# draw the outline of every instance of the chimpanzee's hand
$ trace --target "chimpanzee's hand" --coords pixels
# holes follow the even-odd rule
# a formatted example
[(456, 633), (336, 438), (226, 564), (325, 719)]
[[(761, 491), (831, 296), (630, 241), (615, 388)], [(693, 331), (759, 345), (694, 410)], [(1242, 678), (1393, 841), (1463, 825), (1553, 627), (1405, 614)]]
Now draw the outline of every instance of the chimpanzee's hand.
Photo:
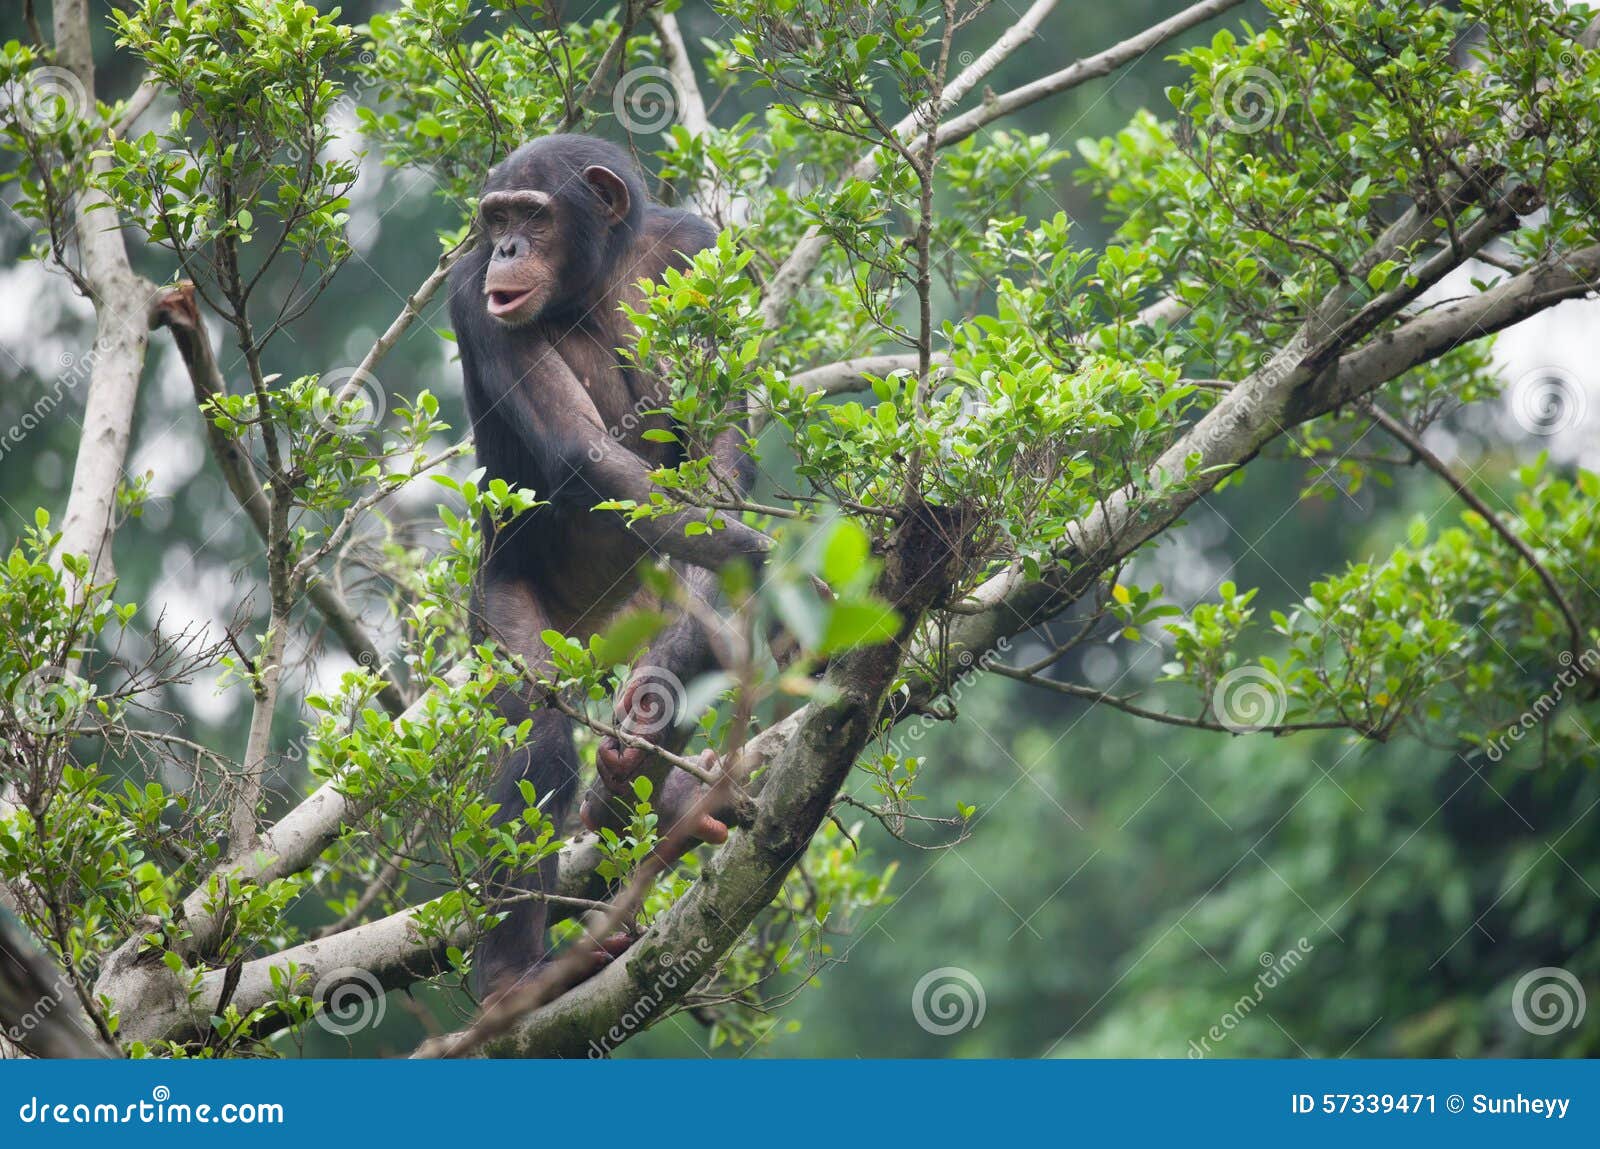
[[(634, 670), (614, 703), (615, 722), (619, 730), (634, 737), (655, 741), (671, 731), (685, 702), (683, 685), (672, 672), (659, 666), (643, 665)], [(619, 737), (608, 735), (602, 741), (597, 753), (597, 769), (603, 783), (613, 793), (625, 797), (631, 796), (630, 784), (644, 762), (648, 751), (639, 747), (625, 745)]]

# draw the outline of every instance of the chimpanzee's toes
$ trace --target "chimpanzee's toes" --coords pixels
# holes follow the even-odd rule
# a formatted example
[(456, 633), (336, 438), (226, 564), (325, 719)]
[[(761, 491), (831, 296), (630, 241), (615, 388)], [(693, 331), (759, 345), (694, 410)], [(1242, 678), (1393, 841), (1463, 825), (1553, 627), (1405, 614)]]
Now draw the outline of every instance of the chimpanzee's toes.
[(700, 817), (694, 835), (703, 842), (710, 844), (719, 845), (727, 841), (729, 834), (729, 828), (727, 824), (711, 815), (707, 814)]
[[(694, 839), (711, 844), (721, 844), (727, 840), (730, 829), (725, 822), (708, 811), (695, 814), (695, 808), (707, 791), (707, 787), (696, 778), (683, 770), (673, 770), (668, 776), (656, 804), (661, 816), (661, 824), (670, 833), (686, 818), (694, 818), (690, 834)], [(701, 765), (709, 771), (715, 769), (718, 759), (713, 751), (705, 751), (700, 757)]]
[(616, 933), (594, 943), (593, 957), (601, 963), (607, 963), (619, 957), (631, 947), (635, 939), (632, 935), (625, 933)]

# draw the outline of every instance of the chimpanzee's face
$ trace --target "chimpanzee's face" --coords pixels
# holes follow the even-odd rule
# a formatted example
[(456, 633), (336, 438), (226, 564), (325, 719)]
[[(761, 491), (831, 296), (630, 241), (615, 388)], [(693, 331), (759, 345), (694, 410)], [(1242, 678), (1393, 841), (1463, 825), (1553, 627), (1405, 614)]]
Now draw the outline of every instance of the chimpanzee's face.
[(607, 167), (593, 165), (554, 188), (537, 186), (548, 181), (532, 178), (527, 186), (487, 192), (480, 201), (480, 220), (491, 250), (483, 288), (488, 314), (503, 326), (516, 327), (540, 317), (555, 303), (577, 304), (592, 288), (612, 231), (628, 217), (630, 196), (625, 182)]
[(480, 202), (480, 218), (492, 251), (483, 286), (488, 314), (501, 324), (514, 327), (536, 318), (552, 299), (562, 274), (558, 219), (560, 204), (552, 193), (530, 189), (490, 192)]

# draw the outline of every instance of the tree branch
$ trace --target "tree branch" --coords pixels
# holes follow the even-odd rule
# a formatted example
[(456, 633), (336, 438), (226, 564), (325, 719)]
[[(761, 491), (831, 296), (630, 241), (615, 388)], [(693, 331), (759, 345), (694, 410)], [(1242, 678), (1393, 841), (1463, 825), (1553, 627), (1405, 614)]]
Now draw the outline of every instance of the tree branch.
[(0, 904), (0, 1037), (30, 1056), (42, 1058), (104, 1058), (111, 1055), (89, 1018), (84, 1014), (65, 973), (45, 956), (9, 909)]
[(1110, 48), (1032, 82), (985, 100), (983, 104), (941, 125), (937, 135), (938, 146), (944, 147), (967, 138), (989, 123), (1045, 99), (1106, 75), (1146, 54), (1164, 42), (1240, 4), (1244, 0), (1204, 0)]
[[(912, 148), (925, 136), (920, 127), (929, 120), (937, 120), (948, 112), (1005, 59), (1030, 38), (1055, 5), (1056, 0), (1037, 0), (1026, 13), (969, 66), (949, 81), (941, 95), (937, 109), (930, 117), (922, 108), (914, 109), (893, 126), (891, 133), (894, 140)], [(775, 327), (820, 260), (827, 242), (820, 230), (814, 227), (806, 232), (789, 256), (768, 281), (761, 305), (763, 321), (767, 327)], [(867, 178), (877, 167), (877, 157), (870, 153), (855, 164), (845, 178), (849, 181)], [(1219, 6), (1219, 11), (1243, 0), (1208, 0), (1202, 7)], [(935, 146), (944, 146), (950, 141), (944, 140), (942, 127)], [(1092, 77), (1085, 75), (1077, 84)]]
[[(82, 276), (92, 294), (96, 316), (96, 331), (82, 429), (67, 507), (62, 520), (60, 553), (88, 555), (93, 583), (104, 583), (115, 577), (110, 545), (115, 524), (116, 494), (126, 456), (147, 343), (145, 311), (152, 284), (132, 271), (113, 203), (93, 184), (78, 190), (73, 202), (74, 229), (82, 261)], [(87, 0), (57, 0), (53, 7), (56, 64), (72, 71), (92, 101), (96, 90)], [(110, 159), (102, 156), (91, 161), (97, 173), (109, 170)]]
[[(163, 326), (170, 330), (189, 375), (207, 442), (228, 487), (259, 536), (266, 541), (270, 528), (270, 505), (251, 460), (239, 442), (222, 431), (207, 413), (211, 403), (227, 391), (199, 308), (193, 284), (182, 283), (158, 294), (151, 304), (147, 323), (152, 329)], [(306, 596), (352, 659), (362, 666), (375, 670), (384, 664), (384, 657), (358, 618), (328, 580), (316, 580), (307, 585)], [(396, 683), (385, 681), (378, 698), (391, 715), (403, 712), (408, 702)]]

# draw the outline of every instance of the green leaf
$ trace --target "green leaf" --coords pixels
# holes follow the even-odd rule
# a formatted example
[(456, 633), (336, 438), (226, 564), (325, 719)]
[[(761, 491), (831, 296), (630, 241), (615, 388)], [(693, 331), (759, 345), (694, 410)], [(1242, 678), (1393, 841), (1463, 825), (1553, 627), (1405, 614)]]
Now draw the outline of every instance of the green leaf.
[(870, 553), (870, 541), (865, 530), (850, 519), (839, 519), (835, 523), (824, 546), (821, 571), (823, 579), (831, 585), (846, 585), (860, 572)]
[(820, 647), (821, 653), (830, 654), (860, 647), (876, 645), (892, 639), (899, 630), (901, 623), (900, 614), (886, 603), (871, 598), (858, 600), (840, 600), (829, 609)]

